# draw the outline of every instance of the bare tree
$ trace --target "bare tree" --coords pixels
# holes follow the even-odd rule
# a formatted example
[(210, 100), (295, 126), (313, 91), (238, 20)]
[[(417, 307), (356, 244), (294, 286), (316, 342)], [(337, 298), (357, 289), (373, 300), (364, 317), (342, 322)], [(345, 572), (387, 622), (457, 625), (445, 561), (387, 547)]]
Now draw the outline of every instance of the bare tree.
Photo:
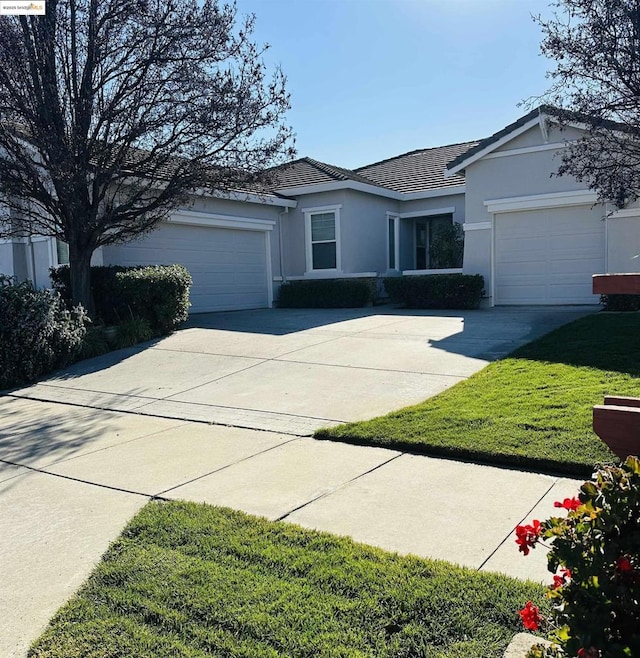
[(584, 136), (564, 150), (558, 173), (572, 175), (598, 193), (600, 200), (613, 201), (619, 208), (640, 196), (640, 0), (559, 0), (552, 5), (556, 11), (551, 19), (545, 20), (538, 16), (535, 20), (543, 30), (542, 54), (555, 61), (555, 68), (548, 75), (553, 84), (543, 98), (562, 111), (555, 113), (561, 123), (578, 122), (586, 128)]
[(252, 41), (253, 15), (238, 23), (236, 5), (221, 5), (215, 0), (47, 0), (46, 16), (0, 17), (0, 199), (8, 213), (0, 227), (2, 236), (37, 234), (55, 237), (69, 244), (73, 301), (90, 309), (90, 258), (97, 247), (131, 240), (151, 230), (195, 190), (237, 191), (262, 182), (264, 169), (293, 155), (292, 133), (282, 120), (289, 104), (284, 75), (277, 68), (270, 77), (262, 61), (263, 50)]

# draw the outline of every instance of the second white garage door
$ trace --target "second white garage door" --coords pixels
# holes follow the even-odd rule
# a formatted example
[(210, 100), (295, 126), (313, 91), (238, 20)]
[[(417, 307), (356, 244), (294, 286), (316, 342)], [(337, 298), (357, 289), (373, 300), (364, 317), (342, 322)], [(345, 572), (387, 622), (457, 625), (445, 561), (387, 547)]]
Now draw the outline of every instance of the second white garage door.
[(605, 271), (605, 225), (602, 219), (602, 210), (587, 205), (501, 213), (495, 215), (495, 304), (597, 304), (600, 298), (591, 292), (593, 274)]
[(163, 224), (141, 241), (110, 248), (108, 254), (109, 262), (125, 265), (182, 263), (189, 271), (193, 280), (191, 292), (191, 313), (259, 308), (268, 307), (267, 252), (266, 232), (260, 231), (178, 224)]

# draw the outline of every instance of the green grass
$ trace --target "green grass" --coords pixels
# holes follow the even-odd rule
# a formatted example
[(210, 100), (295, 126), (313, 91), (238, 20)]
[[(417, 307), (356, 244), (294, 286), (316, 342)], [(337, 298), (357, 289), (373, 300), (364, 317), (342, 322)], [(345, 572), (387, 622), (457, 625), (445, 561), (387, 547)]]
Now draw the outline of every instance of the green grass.
[(323, 658), (358, 657), (499, 658), (513, 635), (522, 628), (516, 611), (529, 599), (544, 605), (543, 587), (494, 574), (485, 574), (434, 561), (399, 556), (333, 536), (205, 505), (155, 502), (145, 507), (129, 524), (77, 595), (57, 613), (47, 630), (29, 651), (30, 658), (163, 658), (224, 656), (254, 658), (296, 657)]
[(615, 314), (601, 313), (589, 316), (560, 328), (519, 349), (503, 360), (491, 364), (471, 378), (424, 402), (375, 419), (321, 430), (315, 434), (319, 438), (390, 447), (413, 452), (588, 476), (595, 463), (615, 460), (614, 456), (592, 431), (592, 406), (602, 403), (605, 394), (640, 396), (640, 313)]

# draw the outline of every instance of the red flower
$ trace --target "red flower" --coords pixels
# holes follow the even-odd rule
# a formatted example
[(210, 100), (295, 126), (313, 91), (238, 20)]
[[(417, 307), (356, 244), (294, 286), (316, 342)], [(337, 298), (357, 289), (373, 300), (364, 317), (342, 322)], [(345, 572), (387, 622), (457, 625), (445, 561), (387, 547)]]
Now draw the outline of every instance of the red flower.
[(625, 575), (634, 573), (634, 568), (630, 561), (626, 556), (622, 556), (617, 559), (615, 563), (615, 569), (620, 573)]
[(515, 531), (517, 537), (515, 541), (518, 546), (518, 550), (524, 554), (525, 556), (529, 554), (530, 548), (534, 547), (541, 533), (541, 525), (538, 520), (534, 520), (532, 525), (521, 525), (517, 526)]
[(535, 631), (538, 630), (541, 622), (541, 617), (539, 613), (539, 608), (530, 601), (528, 601), (523, 609), (519, 611), (519, 616), (521, 617), (523, 624), (526, 629)]
[(558, 501), (554, 502), (554, 507), (559, 508), (563, 508), (571, 511), (575, 511), (582, 504), (580, 500), (574, 497), (575, 498), (565, 498), (562, 502)]
[(597, 648), (591, 647), (588, 649), (580, 648), (577, 653), (578, 658), (599, 658), (600, 652)]
[(565, 585), (567, 581), (571, 578), (571, 570), (562, 568), (560, 571), (560, 573), (553, 576), (553, 582), (552, 589), (557, 589)]

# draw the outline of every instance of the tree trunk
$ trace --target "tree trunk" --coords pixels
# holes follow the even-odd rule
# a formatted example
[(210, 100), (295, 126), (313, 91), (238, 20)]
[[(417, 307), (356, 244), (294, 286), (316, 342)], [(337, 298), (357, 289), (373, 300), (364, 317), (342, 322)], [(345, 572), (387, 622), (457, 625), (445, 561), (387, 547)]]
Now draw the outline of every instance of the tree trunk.
[(74, 306), (79, 304), (83, 306), (92, 320), (94, 316), (94, 306), (91, 288), (91, 273), (90, 266), (92, 251), (80, 249), (70, 244), (69, 249), (70, 278), (71, 288), (72, 302)]

